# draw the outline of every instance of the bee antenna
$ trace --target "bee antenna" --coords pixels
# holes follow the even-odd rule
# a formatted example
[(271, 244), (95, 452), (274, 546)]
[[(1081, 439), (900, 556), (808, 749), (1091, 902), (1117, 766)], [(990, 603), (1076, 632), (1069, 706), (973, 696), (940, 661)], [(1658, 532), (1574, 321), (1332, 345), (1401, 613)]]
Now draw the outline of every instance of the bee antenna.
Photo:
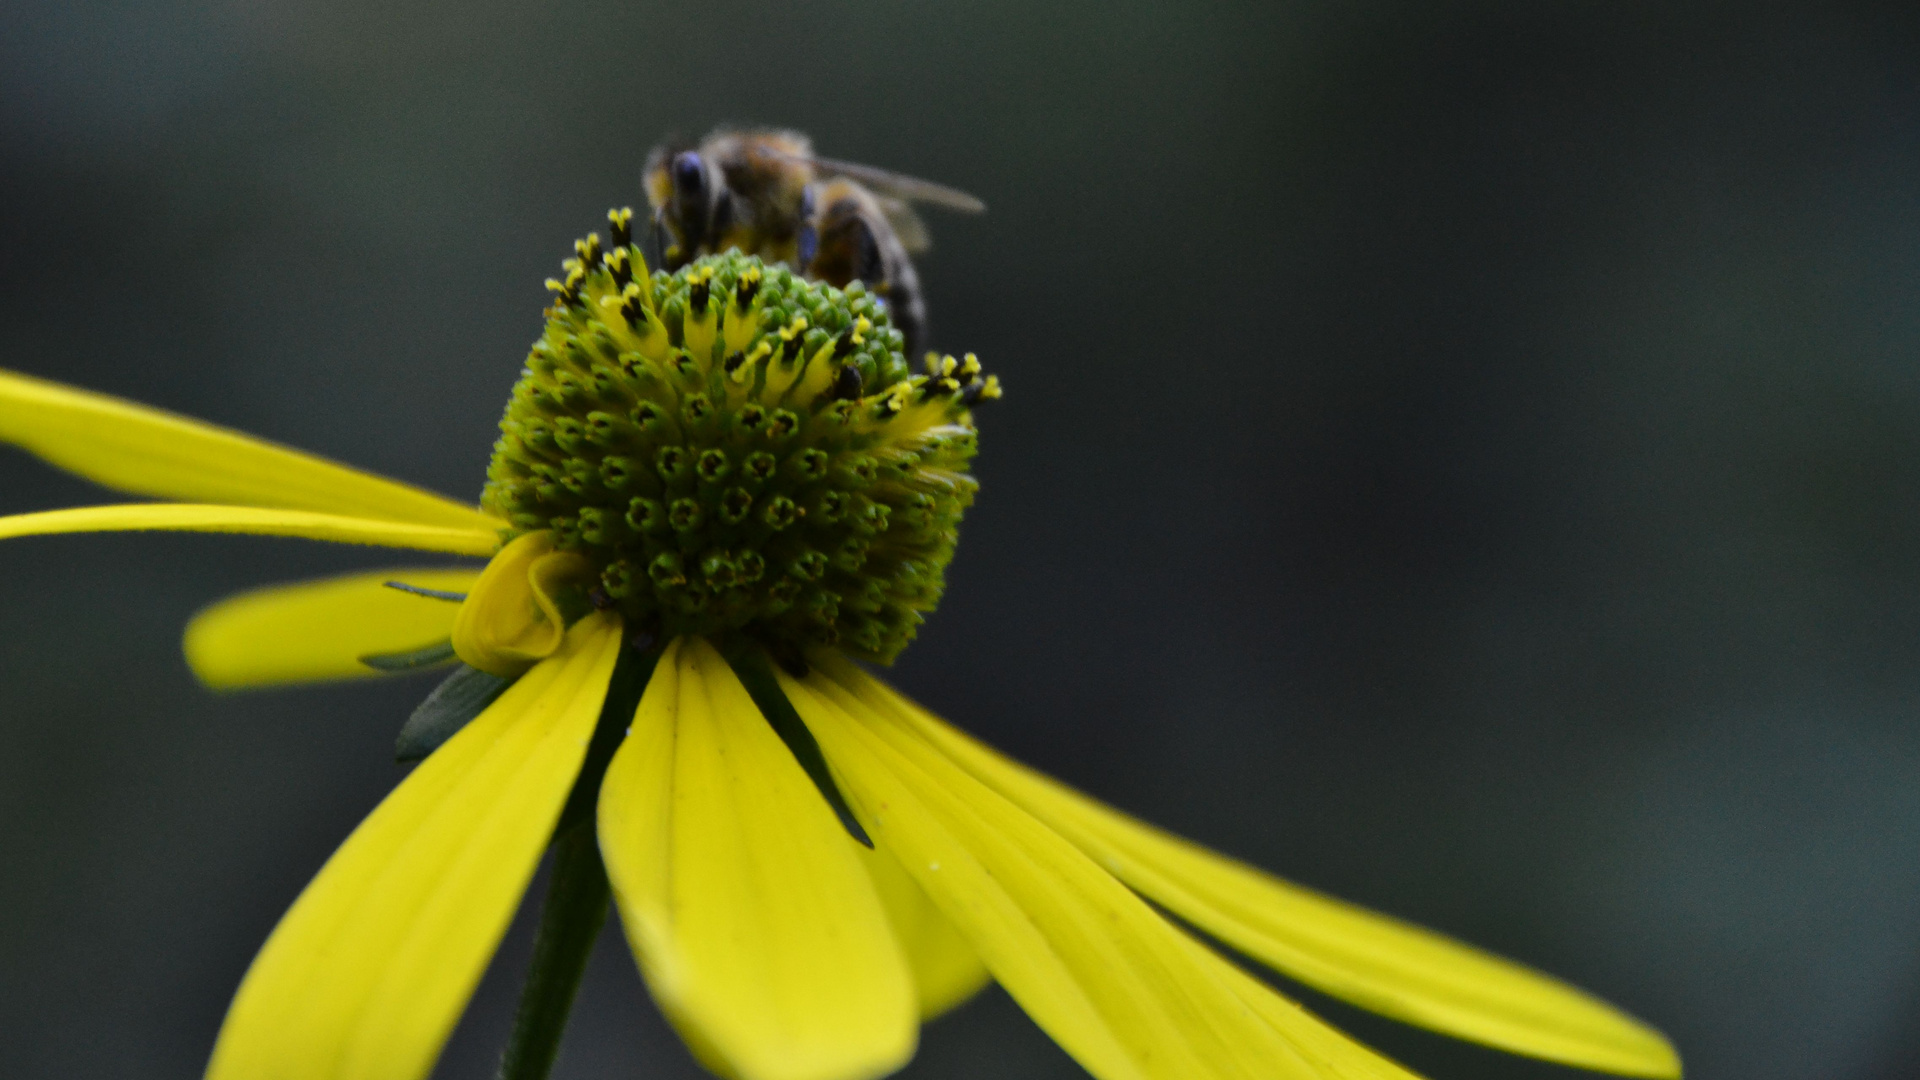
[(667, 230), (663, 209), (657, 209), (652, 213), (647, 234), (647, 248), (643, 252), (650, 266), (664, 266), (665, 253), (668, 247)]

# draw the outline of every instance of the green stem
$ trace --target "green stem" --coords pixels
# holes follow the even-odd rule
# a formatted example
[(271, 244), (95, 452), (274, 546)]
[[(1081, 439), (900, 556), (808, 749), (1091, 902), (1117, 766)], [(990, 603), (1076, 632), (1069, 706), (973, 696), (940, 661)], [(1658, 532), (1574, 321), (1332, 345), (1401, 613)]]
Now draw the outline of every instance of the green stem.
[(498, 1074), (500, 1080), (546, 1080), (553, 1066), (569, 1014), (594, 943), (608, 915), (610, 887), (598, 847), (596, 812), (601, 780), (627, 728), (659, 656), (659, 649), (640, 649), (630, 642), (622, 651), (610, 680), (608, 693), (579, 776), (560, 815), (552, 843), (552, 869), (534, 945), (533, 961), (523, 987), (515, 1022)]
[(610, 892), (592, 818), (575, 822), (556, 836), (551, 876), (534, 945), (534, 956), (522, 993), (513, 1031), (500, 1066), (499, 1080), (546, 1080), (554, 1063), (569, 1013), (594, 943), (607, 916)]

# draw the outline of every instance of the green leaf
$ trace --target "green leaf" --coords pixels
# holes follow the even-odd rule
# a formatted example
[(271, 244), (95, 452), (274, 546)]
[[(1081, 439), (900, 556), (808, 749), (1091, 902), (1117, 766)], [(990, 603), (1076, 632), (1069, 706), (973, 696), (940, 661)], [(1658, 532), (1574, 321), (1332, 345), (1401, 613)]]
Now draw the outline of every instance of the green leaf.
[(417, 707), (404, 725), (396, 741), (396, 761), (408, 763), (424, 759), (490, 705), (515, 680), (494, 675), (462, 664), (449, 676)]

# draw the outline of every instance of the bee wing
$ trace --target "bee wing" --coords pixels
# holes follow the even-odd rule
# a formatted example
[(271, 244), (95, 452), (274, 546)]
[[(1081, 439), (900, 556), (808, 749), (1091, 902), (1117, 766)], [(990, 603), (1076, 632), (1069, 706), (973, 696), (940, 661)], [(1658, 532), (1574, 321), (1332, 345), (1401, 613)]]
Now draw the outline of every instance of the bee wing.
[(986, 204), (975, 196), (955, 188), (933, 182), (847, 161), (814, 157), (807, 160), (822, 173), (841, 176), (860, 182), (878, 195), (889, 196), (902, 202), (919, 202), (967, 213), (985, 212)]
[(875, 195), (875, 201), (904, 249), (910, 255), (922, 255), (932, 248), (930, 234), (923, 220), (907, 201), (890, 195)]
[(769, 146), (760, 146), (757, 152), (787, 160), (809, 164), (822, 175), (843, 177), (861, 183), (878, 196), (889, 196), (901, 202), (919, 202), (967, 213), (978, 213), (986, 211), (986, 204), (975, 196), (953, 187), (853, 162), (785, 152)]

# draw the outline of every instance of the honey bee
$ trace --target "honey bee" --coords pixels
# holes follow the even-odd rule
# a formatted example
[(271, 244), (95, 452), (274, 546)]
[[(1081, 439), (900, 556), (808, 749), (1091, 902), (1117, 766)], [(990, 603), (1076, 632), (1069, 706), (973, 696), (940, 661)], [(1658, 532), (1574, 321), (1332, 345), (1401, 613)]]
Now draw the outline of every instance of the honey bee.
[(650, 153), (644, 173), (656, 250), (669, 273), (698, 257), (734, 248), (766, 260), (784, 262), (806, 276), (841, 288), (857, 279), (888, 305), (894, 326), (903, 334), (907, 356), (917, 355), (927, 334), (926, 304), (911, 257), (929, 250), (931, 238), (912, 204), (921, 203), (974, 214), (986, 208), (979, 198), (946, 186), (858, 164), (817, 157), (806, 135), (788, 130), (742, 130), (721, 127), (693, 146), (665, 142)]

